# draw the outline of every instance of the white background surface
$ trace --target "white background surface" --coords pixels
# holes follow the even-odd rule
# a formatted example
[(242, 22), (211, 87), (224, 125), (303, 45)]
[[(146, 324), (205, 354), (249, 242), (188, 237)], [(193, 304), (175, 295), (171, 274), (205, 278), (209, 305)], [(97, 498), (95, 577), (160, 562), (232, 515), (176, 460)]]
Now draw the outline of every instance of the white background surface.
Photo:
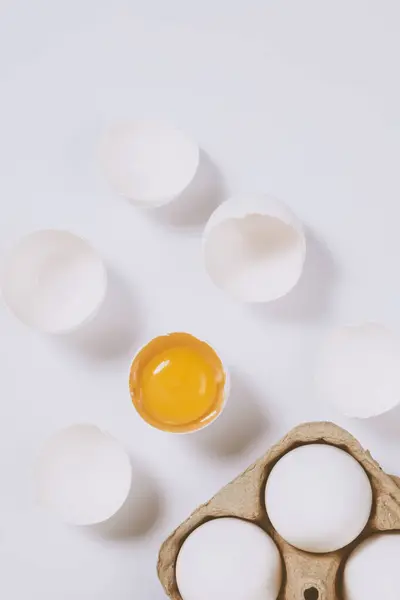
[[(155, 575), (156, 554), (161, 541), (188, 513), (249, 464), (291, 427), (304, 420), (331, 419), (353, 431), (388, 471), (400, 474), (400, 418), (398, 413), (369, 422), (348, 421), (320, 403), (313, 393), (313, 367), (321, 339), (329, 324), (374, 319), (400, 330), (399, 292), (400, 92), (398, 73), (400, 6), (396, 0), (249, 0), (98, 1), (2, 0), (0, 7), (0, 250), (2, 254), (23, 234), (38, 228), (63, 227), (89, 238), (106, 259), (111, 272), (111, 296), (96, 327), (75, 338), (45, 338), (28, 331), (1, 307), (0, 528), (0, 595), (10, 600), (84, 600), (159, 600), (164, 597)], [(214, 201), (242, 191), (269, 191), (292, 206), (309, 230), (309, 253), (305, 274), (297, 289), (282, 302), (259, 308), (234, 305), (213, 288), (201, 269), (200, 231)], [(126, 536), (66, 528), (35, 507), (31, 486), (32, 460), (42, 440), (58, 428), (77, 421), (92, 421), (122, 440), (147, 475), (136, 484), (136, 500), (144, 499), (148, 511)], [(96, 141), (106, 125), (122, 117), (160, 116), (182, 126), (197, 139), (213, 163), (210, 199), (179, 217), (174, 212), (142, 214), (109, 191), (94, 161)], [(126, 379), (132, 353), (147, 338), (168, 330), (188, 330), (217, 346), (233, 374), (233, 395), (225, 415), (214, 427), (190, 437), (172, 437), (147, 428), (131, 407)]]

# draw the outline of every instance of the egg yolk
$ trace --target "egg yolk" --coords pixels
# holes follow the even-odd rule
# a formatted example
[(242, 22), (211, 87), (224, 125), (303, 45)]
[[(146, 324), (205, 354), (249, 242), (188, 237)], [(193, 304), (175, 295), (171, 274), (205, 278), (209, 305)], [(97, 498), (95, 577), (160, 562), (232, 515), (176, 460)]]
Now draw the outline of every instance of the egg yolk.
[(222, 405), (225, 378), (221, 362), (212, 348), (203, 342), (187, 334), (172, 334), (155, 339), (144, 348), (132, 365), (130, 383), (132, 399), (140, 414), (149, 422), (159, 428), (170, 431), (188, 431), (198, 428), (217, 415)]

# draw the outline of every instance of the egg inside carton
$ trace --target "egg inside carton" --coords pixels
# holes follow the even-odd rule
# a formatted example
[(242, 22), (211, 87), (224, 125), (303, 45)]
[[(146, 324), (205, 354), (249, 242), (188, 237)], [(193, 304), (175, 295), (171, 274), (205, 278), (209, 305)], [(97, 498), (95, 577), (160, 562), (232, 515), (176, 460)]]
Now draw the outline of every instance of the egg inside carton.
[[(295, 428), (243, 473), (216, 494), (210, 501), (196, 509), (190, 517), (176, 529), (174, 533), (164, 542), (160, 550), (158, 565), (159, 578), (169, 598), (173, 600), (183, 600), (178, 588), (176, 574), (176, 564), (181, 547), (190, 534), (200, 526), (210, 520), (225, 517), (241, 518), (257, 525), (270, 535), (279, 549), (284, 567), (284, 573), (282, 585), (278, 599), (283, 600), (345, 600), (342, 589), (343, 569), (347, 559), (353, 550), (374, 533), (400, 531), (400, 480), (385, 473), (367, 451), (363, 449), (357, 440), (346, 431), (332, 423), (306, 423)], [(284, 540), (273, 527), (267, 513), (265, 502), (265, 490), (268, 478), (273, 468), (280, 459), (294, 449), (309, 444), (324, 444), (340, 448), (349, 454), (363, 467), (370, 481), (373, 497), (371, 514), (363, 531), (355, 540), (337, 551), (326, 553), (312, 553), (297, 549)]]

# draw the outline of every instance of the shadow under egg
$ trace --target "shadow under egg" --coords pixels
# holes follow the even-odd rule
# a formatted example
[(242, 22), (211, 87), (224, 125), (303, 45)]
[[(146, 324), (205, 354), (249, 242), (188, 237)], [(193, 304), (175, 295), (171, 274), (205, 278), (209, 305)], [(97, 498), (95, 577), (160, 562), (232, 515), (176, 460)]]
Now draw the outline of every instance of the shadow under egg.
[(325, 244), (310, 230), (306, 228), (305, 232), (307, 244), (306, 256), (302, 275), (293, 289), (285, 296), (269, 303), (261, 303), (250, 308), (254, 314), (290, 322), (308, 320), (318, 320), (324, 318), (329, 311), (332, 298), (332, 289), (337, 277), (337, 269), (330, 251)]
[(224, 409), (217, 419), (206, 428), (200, 431), (193, 437), (194, 443), (202, 452), (211, 457), (217, 457), (221, 458), (239, 455), (256, 444), (259, 439), (266, 434), (268, 426), (267, 418), (244, 379), (235, 372), (230, 374), (231, 384), (230, 392)]
[(78, 330), (57, 339), (58, 343), (64, 344), (66, 348), (72, 352), (94, 361), (107, 361), (126, 355), (131, 351), (134, 341), (139, 336), (139, 327), (143, 322), (137, 298), (133, 296), (132, 291), (123, 278), (114, 269), (108, 269), (108, 287), (106, 296), (102, 306), (92, 320), (85, 324)]
[(162, 224), (177, 228), (197, 229), (203, 227), (212, 213), (225, 198), (225, 185), (221, 174), (214, 163), (205, 151), (201, 149), (198, 169), (192, 181), (182, 193), (168, 204), (155, 209), (151, 212), (151, 216)]
[(132, 483), (130, 491), (126, 501), (117, 513), (108, 520), (104, 522), (91, 527), (91, 531), (102, 538), (110, 540), (128, 540), (132, 538), (140, 538), (151, 532), (151, 531), (157, 524), (161, 516), (163, 509), (163, 501), (161, 492), (152, 476), (138, 465), (132, 461)]

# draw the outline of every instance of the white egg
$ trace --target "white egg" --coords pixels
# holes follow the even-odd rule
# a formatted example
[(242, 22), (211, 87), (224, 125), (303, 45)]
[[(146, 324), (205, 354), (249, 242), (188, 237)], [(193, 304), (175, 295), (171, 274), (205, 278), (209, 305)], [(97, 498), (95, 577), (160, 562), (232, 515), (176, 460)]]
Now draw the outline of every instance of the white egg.
[(194, 530), (184, 542), (177, 558), (176, 571), (177, 583), (182, 600), (276, 600), (280, 589), (282, 578), (282, 570), (280, 554), (274, 542), (261, 528), (249, 522), (234, 518), (220, 518), (208, 522)]
[(323, 346), (317, 367), (316, 384), (318, 396), (333, 406), (343, 414), (349, 417), (367, 418), (381, 414), (395, 407), (400, 402), (400, 340), (395, 334), (381, 325), (372, 323), (365, 323), (360, 325), (346, 326), (335, 329), (330, 335)]
[(102, 522), (110, 518), (122, 507), (130, 492), (132, 479), (132, 469), (129, 457), (120, 444), (112, 437), (95, 426), (87, 424), (77, 424), (58, 432), (46, 442), (38, 458), (34, 474), (39, 503), (56, 514), (65, 522), (77, 525), (90, 525)]
[(346, 563), (343, 576), (344, 600), (399, 600), (399, 595), (400, 537), (400, 533), (386, 533), (372, 536), (359, 545), (352, 553)]
[(119, 123), (110, 128), (100, 143), (100, 160), (105, 174), (112, 186), (122, 195), (130, 199), (139, 206), (145, 207), (158, 206), (168, 203), (182, 193), (193, 179), (199, 164), (199, 148), (185, 133), (174, 127), (161, 122), (143, 120)]
[(103, 262), (92, 247), (83, 239), (67, 231), (53, 230), (44, 230), (29, 234), (21, 240), (6, 259), (2, 277), (2, 291), (4, 300), (12, 312), (25, 324), (35, 329), (49, 333), (61, 333), (75, 329), (91, 318), (98, 310), (105, 296), (107, 285), (107, 276)]
[(285, 454), (274, 466), (267, 480), (265, 495), (266, 510), (273, 527), (288, 543), (302, 550), (318, 553), (330, 552), (342, 548), (354, 540), (364, 529), (370, 516), (372, 504), (372, 490), (367, 474), (359, 463), (350, 455), (337, 447), (323, 444), (312, 444), (299, 447)]
[(266, 195), (248, 196), (232, 197), (220, 205), (211, 216), (206, 226), (203, 241), (203, 251), (206, 270), (212, 280), (217, 286), (236, 299), (243, 302), (266, 302), (285, 296), (295, 285), (301, 276), (306, 253), (306, 241), (301, 223), (288, 207), (279, 200)]

